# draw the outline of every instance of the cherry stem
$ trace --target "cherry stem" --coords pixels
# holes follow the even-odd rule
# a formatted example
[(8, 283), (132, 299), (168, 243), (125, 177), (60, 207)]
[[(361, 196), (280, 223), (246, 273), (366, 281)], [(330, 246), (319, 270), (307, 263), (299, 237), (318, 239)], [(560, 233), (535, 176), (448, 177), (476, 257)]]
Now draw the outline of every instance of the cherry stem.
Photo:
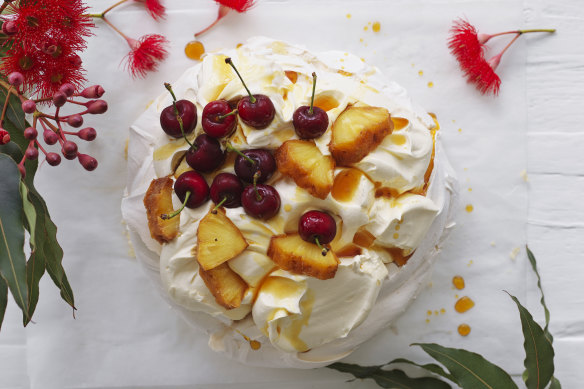
[(221, 201), (217, 204), (216, 205), (211, 211), (211, 213), (216, 214), (218, 209), (228, 200), (227, 196), (224, 196)]
[(321, 254), (324, 256), (326, 256), (328, 252), (328, 248), (325, 247), (321, 245), (317, 236), (316, 237), (315, 235), (314, 240), (319, 249), (321, 249)]
[(312, 73), (313, 80), (313, 84), (311, 100), (310, 108), (308, 112), (311, 116), (313, 113), (313, 109), (315, 93), (316, 82), (317, 76), (315, 72)]
[(170, 83), (164, 83), (165, 88), (168, 90), (171, 95), (173, 100), (172, 105), (173, 103), (174, 113), (176, 118), (179, 124), (182, 136), (192, 149), (196, 150), (197, 149), (189, 140), (186, 135), (184, 131), (184, 127), (183, 123), (182, 118), (179, 113), (178, 109), (176, 105), (176, 97), (172, 89), (172, 87)]
[(261, 201), (262, 199), (262, 197), (257, 189), (257, 182), (261, 175), (261, 173), (259, 170), (255, 172), (253, 176), (253, 182), (254, 190), (256, 194), (256, 199), (257, 201)]
[(191, 195), (191, 191), (187, 191), (186, 195), (181, 207), (180, 208), (169, 215), (165, 214), (160, 215), (160, 218), (164, 220), (167, 220), (172, 218), (181, 213), (189, 199)]
[(232, 144), (228, 141), (224, 143), (226, 150), (236, 152), (237, 154), (241, 156), (245, 159), (250, 163), (253, 165), (257, 162), (244, 154), (239, 150), (232, 146)]
[(250, 101), (253, 105), (256, 101), (256, 98), (252, 95), (250, 91), (246, 85), (242, 77), (235, 66), (232, 62), (231, 57), (230, 59), (229, 57), (225, 59), (225, 63), (229, 64), (234, 70), (238, 76), (247, 92), (250, 98)]
[(235, 109), (234, 110), (226, 114), (222, 115), (218, 115), (216, 118), (217, 121), (221, 121), (225, 118), (229, 116), (235, 115), (239, 112), (237, 111), (239, 110)]

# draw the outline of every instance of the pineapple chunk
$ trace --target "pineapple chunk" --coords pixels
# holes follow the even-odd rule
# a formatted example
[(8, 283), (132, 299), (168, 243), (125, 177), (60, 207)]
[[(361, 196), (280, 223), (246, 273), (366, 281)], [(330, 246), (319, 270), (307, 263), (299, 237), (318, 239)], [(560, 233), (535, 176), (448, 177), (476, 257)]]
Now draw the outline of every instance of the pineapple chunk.
[(173, 186), (173, 180), (167, 176), (162, 178), (153, 179), (144, 197), (143, 202), (146, 209), (148, 221), (148, 225), (152, 238), (162, 244), (169, 242), (175, 238), (179, 232), (180, 214), (171, 219), (163, 220), (160, 216), (163, 214), (169, 214), (173, 212), (172, 194)]
[(248, 244), (241, 232), (225, 214), (224, 208), (219, 208), (216, 213), (209, 212), (200, 222), (197, 232), (198, 243), (196, 253), (198, 262), (204, 270), (208, 271), (237, 256), (247, 248)]
[(217, 303), (227, 309), (233, 309), (239, 307), (248, 288), (247, 284), (245, 282), (238, 274), (231, 270), (227, 263), (222, 263), (221, 265), (209, 270), (204, 270), (201, 266), (198, 272), (209, 290), (213, 295)]
[(268, 249), (268, 255), (280, 268), (295, 273), (314, 277), (323, 280), (333, 278), (335, 275), (338, 267), (339, 261), (336, 255), (330, 249), (324, 257), (321, 251), (316, 244), (310, 243), (305, 241), (297, 234), (285, 234), (272, 237)]
[(357, 163), (367, 155), (379, 145), (387, 135), (391, 134), (393, 127), (393, 123), (387, 109), (378, 107), (360, 107), (350, 106), (338, 116), (332, 126), (332, 137), (329, 148), (337, 164), (343, 166), (347, 166), (353, 163)]
[(321, 199), (325, 199), (333, 186), (335, 162), (330, 156), (323, 156), (318, 148), (313, 142), (304, 140), (289, 140), (285, 142), (276, 150), (275, 155), (279, 171), (283, 174), (291, 177), (297, 185), (305, 189), (312, 195)]

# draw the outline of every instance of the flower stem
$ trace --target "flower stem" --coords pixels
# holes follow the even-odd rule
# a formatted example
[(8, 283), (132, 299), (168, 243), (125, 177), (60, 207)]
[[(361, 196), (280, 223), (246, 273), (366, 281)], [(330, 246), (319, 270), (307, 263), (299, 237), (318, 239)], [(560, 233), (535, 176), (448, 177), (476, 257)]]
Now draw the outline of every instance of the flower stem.
[(182, 212), (191, 195), (191, 191), (188, 191), (185, 196), (185, 198), (180, 208), (169, 215), (165, 214), (161, 214), (160, 217), (161, 219), (166, 220), (170, 219), (174, 217)]
[(115, 31), (125, 39), (129, 42), (128, 43), (131, 47), (131, 38), (128, 37), (122, 32), (114, 25), (104, 16), (101, 16), (102, 20), (107, 24)]
[(11, 84), (6, 93), (6, 97), (2, 111), (0, 118), (0, 126), (3, 126), (6, 112), (9, 102), (10, 98), (10, 94), (12, 91), (13, 90), (13, 86)]
[(121, 0), (109, 7), (101, 13), (102, 17), (104, 17), (108, 12), (122, 4), (128, 1), (129, 0)]
[(490, 35), (491, 38), (494, 37), (509, 34), (519, 34), (539, 32), (555, 33), (557, 29), (526, 29), (524, 30), (515, 30), (502, 32)]
[(215, 26), (223, 17), (229, 13), (230, 9), (231, 8), (221, 5), (220, 5), (217, 18), (212, 24), (200, 31), (194, 34), (194, 37), (197, 38), (201, 35), (205, 33)]

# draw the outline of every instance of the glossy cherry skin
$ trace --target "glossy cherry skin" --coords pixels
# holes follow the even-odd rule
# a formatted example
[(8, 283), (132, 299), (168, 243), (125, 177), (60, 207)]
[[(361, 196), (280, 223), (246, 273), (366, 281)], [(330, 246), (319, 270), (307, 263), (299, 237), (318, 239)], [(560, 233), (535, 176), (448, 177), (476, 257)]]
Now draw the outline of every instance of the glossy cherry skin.
[[(183, 123), (184, 135), (190, 134), (196, 126), (197, 122), (197, 108), (193, 103), (187, 100), (176, 100), (176, 106)], [(160, 117), (160, 123), (163, 130), (166, 133), (170, 136), (177, 138), (181, 138), (183, 136), (181, 132), (180, 125), (175, 114), (174, 107), (172, 104), (162, 110)]]
[(227, 208), (235, 208), (241, 206), (241, 196), (244, 189), (243, 185), (236, 175), (229, 173), (221, 173), (216, 175), (210, 188), (210, 197), (215, 204), (219, 204), (226, 197), (226, 201), (221, 205)]
[(196, 171), (187, 171), (180, 175), (174, 184), (174, 190), (181, 202), (184, 202), (187, 192), (192, 192), (185, 206), (189, 208), (196, 208), (206, 202), (209, 196), (209, 187), (204, 177)]
[(234, 165), (234, 170), (238, 177), (245, 182), (252, 183), (254, 175), (259, 169), (260, 175), (256, 183), (262, 183), (268, 180), (274, 173), (277, 167), (276, 162), (272, 154), (268, 150), (262, 149), (249, 149), (241, 152), (246, 156), (255, 161), (254, 165), (245, 158), (240, 155), (237, 156)]
[(185, 158), (188, 165), (199, 172), (210, 172), (216, 169), (224, 162), (225, 154), (221, 147), (219, 142), (214, 138), (206, 134), (200, 134), (195, 139), (193, 143), (195, 147), (188, 150)]
[(280, 208), (281, 200), (279, 195), (276, 189), (269, 185), (261, 185), (256, 185), (258, 191), (261, 198), (258, 200), (254, 186), (250, 185), (245, 188), (241, 196), (241, 203), (246, 213), (255, 218), (266, 220), (271, 218), (277, 214)]
[(275, 109), (272, 102), (268, 96), (261, 94), (256, 94), (252, 96), (257, 100), (252, 103), (250, 96), (246, 96), (241, 99), (237, 105), (239, 116), (244, 123), (256, 129), (263, 129), (270, 125), (275, 115)]
[(303, 139), (312, 139), (320, 137), (327, 130), (329, 122), (328, 116), (325, 111), (318, 107), (314, 106), (311, 114), (310, 110), (310, 106), (302, 106), (297, 108), (293, 115), (293, 124), (297, 135)]
[(216, 138), (220, 138), (228, 136), (235, 130), (236, 122), (236, 115), (232, 115), (221, 118), (218, 116), (226, 115), (233, 111), (229, 104), (226, 100), (216, 100), (207, 104), (204, 108), (202, 114), (202, 122), (201, 122), (203, 130), (209, 135)]
[(329, 243), (334, 239), (337, 230), (334, 218), (327, 213), (320, 211), (308, 211), (301, 216), (298, 225), (298, 232), (302, 239), (315, 244), (315, 238), (318, 238), (320, 244), (325, 244)]

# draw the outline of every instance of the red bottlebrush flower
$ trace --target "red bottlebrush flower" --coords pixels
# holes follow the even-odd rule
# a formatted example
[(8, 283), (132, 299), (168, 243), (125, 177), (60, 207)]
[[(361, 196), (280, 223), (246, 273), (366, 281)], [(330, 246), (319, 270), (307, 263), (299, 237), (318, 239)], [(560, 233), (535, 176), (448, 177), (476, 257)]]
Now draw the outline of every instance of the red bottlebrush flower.
[(155, 20), (163, 19), (166, 15), (165, 16), (166, 9), (162, 4), (160, 0), (134, 0), (137, 2), (142, 3), (145, 5), (148, 12), (152, 17)]
[(169, 42), (164, 36), (156, 34), (149, 34), (151, 35), (146, 35), (137, 40), (129, 38), (127, 40), (132, 49), (127, 58), (127, 67), (133, 77), (140, 77), (144, 78), (149, 71), (154, 71), (158, 68), (158, 63), (166, 58), (168, 53), (166, 47)]
[(254, 0), (214, 0), (220, 5), (219, 7), (217, 19), (210, 25), (204, 29), (196, 33), (195, 32), (195, 37), (198, 37), (209, 30), (217, 24), (222, 18), (228, 14), (230, 10), (234, 10), (240, 13), (246, 12), (248, 10), (254, 5)]
[(466, 21), (458, 18), (454, 23), (451, 29), (451, 36), (448, 42), (448, 46), (451, 52), (459, 62), (463, 69), (474, 64), (478, 60), (483, 57), (484, 46), (479, 40), (476, 28)]
[(235, 10), (240, 13), (244, 12), (251, 8), (254, 4), (254, 0), (215, 0), (219, 5), (227, 7), (231, 9)]

